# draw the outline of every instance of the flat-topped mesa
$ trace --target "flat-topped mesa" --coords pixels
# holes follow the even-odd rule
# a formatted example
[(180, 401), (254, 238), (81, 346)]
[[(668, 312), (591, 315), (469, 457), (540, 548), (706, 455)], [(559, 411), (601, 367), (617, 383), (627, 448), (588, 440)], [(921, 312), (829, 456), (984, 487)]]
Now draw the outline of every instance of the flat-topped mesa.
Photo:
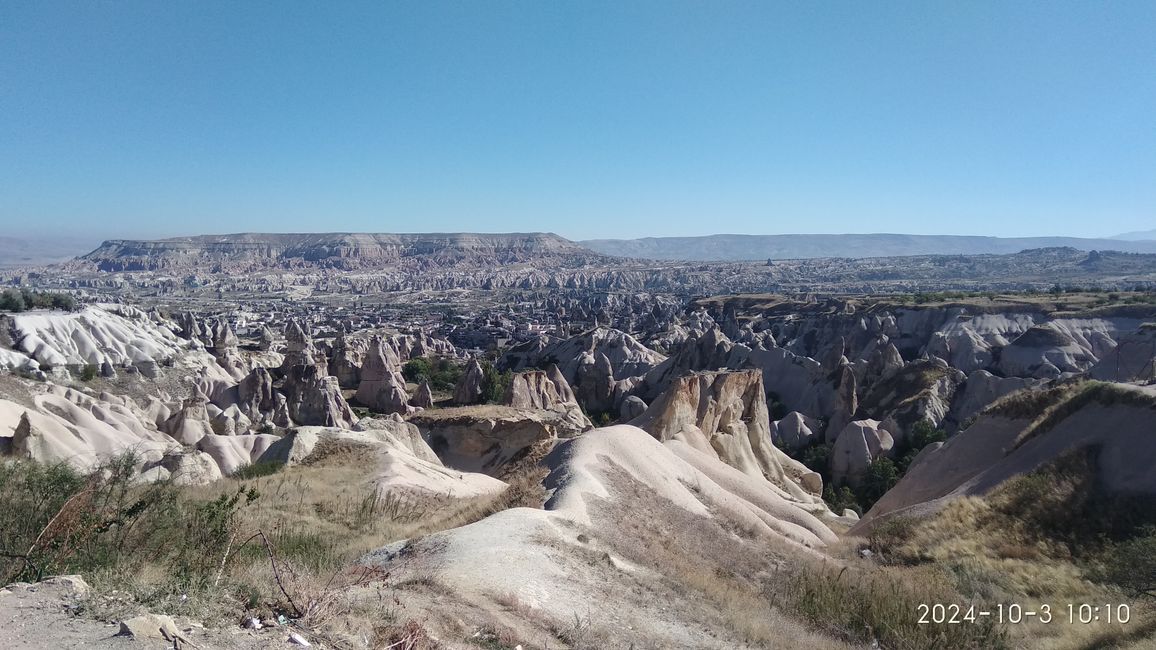
[(414, 234), (330, 233), (297, 234), (245, 233), (241, 234), (196, 236), (157, 240), (109, 240), (93, 251), (77, 259), (75, 263), (92, 264), (100, 271), (151, 271), (196, 268), (202, 271), (271, 268), (310, 268), (369, 269), (403, 265), (412, 258), (420, 258), (420, 264), (436, 266), (467, 263), (488, 264), (517, 264), (566, 257), (594, 261), (605, 257), (552, 233), (448, 233)]

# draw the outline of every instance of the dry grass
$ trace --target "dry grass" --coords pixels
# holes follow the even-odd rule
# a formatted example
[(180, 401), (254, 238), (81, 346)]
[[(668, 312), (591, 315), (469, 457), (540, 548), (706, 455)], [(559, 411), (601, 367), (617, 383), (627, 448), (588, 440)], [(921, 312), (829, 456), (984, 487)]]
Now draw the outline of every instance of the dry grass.
[[(1019, 603), (1032, 607), (1047, 603), (1057, 619), (1048, 625), (1035, 620), (1007, 627), (1014, 646), (1066, 649), (1132, 647), (1156, 631), (1156, 612), (1150, 603), (1136, 601), (1112, 587), (1093, 583), (1095, 553), (1104, 536), (1128, 524), (1132, 504), (1107, 505), (1099, 501), (1086, 479), (1093, 476), (1094, 450), (1084, 450), (1064, 457), (1051, 466), (1011, 482), (987, 498), (966, 498), (953, 501), (933, 517), (876, 530), (870, 542), (895, 571), (932, 567), (947, 571), (957, 592), (983, 603)], [(1102, 621), (1093, 625), (1071, 625), (1066, 622), (1067, 603), (1129, 603), (1132, 607), (1132, 621), (1127, 625)]]
[(1002, 414), (1006, 412), (1035, 414), (1035, 418), (1018, 436), (1013, 448), (1018, 448), (1033, 438), (1047, 432), (1067, 418), (1089, 404), (1095, 403), (1103, 406), (1126, 405), (1142, 408), (1156, 409), (1156, 396), (1115, 383), (1098, 381), (1082, 381), (1063, 385), (1048, 391), (1041, 391), (1044, 395), (1030, 395), (1030, 390), (1017, 392), (989, 408), (989, 412)]
[(654, 571), (674, 593), (687, 620), (712, 621), (742, 643), (755, 647), (847, 648), (851, 644), (869, 644), (875, 641), (888, 648), (1001, 648), (1002, 632), (989, 626), (918, 626), (916, 606), (932, 598), (962, 600), (947, 576), (940, 571), (926, 568), (914, 570), (856, 562), (830, 561), (764, 532), (730, 530), (720, 524), (722, 513), (713, 518), (700, 517), (671, 504), (623, 474), (611, 470), (605, 482), (615, 494), (613, 502), (634, 504), (652, 514), (646, 520), (628, 521), (626, 527), (612, 532), (608, 523), (594, 522), (600, 542), (607, 543), (627, 560)]
[(237, 511), (238, 532), (228, 546), (220, 549), (222, 571), (216, 585), (194, 593), (176, 591), (165, 574), (147, 566), (135, 575), (93, 575), (95, 587), (106, 595), (116, 591), (116, 598), (94, 598), (89, 614), (111, 620), (147, 609), (194, 617), (210, 625), (233, 625), (243, 614), (269, 619), (285, 613), (319, 639), (336, 648), (365, 648), (365, 630), (374, 629), (373, 635), (400, 648), (428, 649), (438, 647), (417, 622), (398, 619), (396, 593), (398, 589), (433, 589), (421, 584), (393, 585), (385, 572), (357, 563), (365, 553), (401, 539), (414, 539), (474, 522), (511, 507), (541, 507), (544, 496), (539, 468), (530, 466), (506, 478), (510, 486), (501, 493), (457, 500), (418, 492), (381, 491), (371, 482), (379, 460), (374, 449), (358, 443), (323, 443), (303, 464), (248, 481), (223, 480), (208, 486), (186, 489), (185, 497), (204, 501), (237, 491), (239, 484), (255, 488), (261, 496)]
[(784, 603), (785, 608), (805, 618), (821, 629), (841, 638), (868, 643), (877, 643), (880, 647), (906, 649), (960, 649), (991, 650), (1007, 647), (1007, 631), (990, 619), (981, 619), (972, 625), (919, 624), (919, 605), (931, 603), (968, 603), (938, 568), (928, 567), (913, 569), (894, 568), (884, 569), (869, 565), (811, 561), (795, 564), (783, 569), (775, 581), (767, 586), (768, 597)]

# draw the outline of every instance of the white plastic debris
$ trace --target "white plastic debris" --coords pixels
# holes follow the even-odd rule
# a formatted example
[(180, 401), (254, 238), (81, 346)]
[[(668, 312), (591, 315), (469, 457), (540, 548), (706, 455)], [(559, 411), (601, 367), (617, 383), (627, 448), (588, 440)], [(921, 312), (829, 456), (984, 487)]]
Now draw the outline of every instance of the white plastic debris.
[(289, 635), (288, 640), (292, 643), (305, 647), (309, 647), (312, 645), (303, 637), (295, 632), (290, 632)]

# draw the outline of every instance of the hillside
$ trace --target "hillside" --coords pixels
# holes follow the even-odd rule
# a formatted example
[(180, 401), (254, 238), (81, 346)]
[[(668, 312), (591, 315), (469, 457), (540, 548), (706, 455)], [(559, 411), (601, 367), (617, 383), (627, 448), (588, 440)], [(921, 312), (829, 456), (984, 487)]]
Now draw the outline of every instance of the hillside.
[(344, 269), (373, 268), (395, 265), (411, 258), (421, 258), (423, 264), (437, 266), (460, 263), (495, 264), (513, 264), (560, 258), (597, 259), (602, 257), (552, 233), (511, 233), (505, 234), (459, 233), (405, 234), (332, 233), (279, 234), (273, 233), (243, 233), (174, 238), (159, 240), (109, 240), (93, 251), (79, 258), (77, 262), (94, 264), (101, 271), (141, 271), (189, 268), (207, 269), (328, 267)]
[(664, 260), (719, 261), (826, 258), (835, 257), (856, 258), (923, 255), (953, 255), (1008, 254), (1035, 248), (1070, 247), (1084, 251), (1099, 250), (1156, 253), (1156, 241), (1126, 241), (1122, 239), (1090, 239), (1066, 237), (1029, 237), (1009, 238), (974, 236), (893, 234), (876, 233), (872, 234), (806, 234), (760, 235), (722, 234), (697, 237), (652, 237), (637, 239), (603, 239), (580, 241), (581, 245), (599, 253), (617, 256)]

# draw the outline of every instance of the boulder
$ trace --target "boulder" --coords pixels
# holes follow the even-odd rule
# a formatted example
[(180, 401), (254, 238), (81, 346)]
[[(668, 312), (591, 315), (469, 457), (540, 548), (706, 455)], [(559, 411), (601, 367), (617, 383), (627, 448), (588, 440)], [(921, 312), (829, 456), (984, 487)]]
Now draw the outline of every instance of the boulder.
[(831, 474), (832, 482), (837, 485), (845, 483), (858, 485), (870, 464), (877, 458), (890, 452), (894, 445), (893, 439), (889, 432), (880, 427), (880, 422), (876, 420), (857, 420), (847, 424), (836, 438), (831, 451)]
[(625, 421), (630, 421), (639, 417), (645, 412), (648, 407), (646, 403), (641, 398), (632, 395), (624, 398), (620, 407), (620, 420)]
[(818, 431), (822, 430), (822, 422), (804, 415), (796, 411), (792, 411), (781, 420), (775, 423), (773, 434), (776, 444), (787, 450), (796, 450), (804, 448), (812, 444)]
[(174, 648), (189, 642), (181, 633), (173, 619), (166, 615), (146, 614), (121, 621), (118, 635), (127, 636), (137, 640), (146, 641), (150, 639), (160, 639), (172, 643)]

